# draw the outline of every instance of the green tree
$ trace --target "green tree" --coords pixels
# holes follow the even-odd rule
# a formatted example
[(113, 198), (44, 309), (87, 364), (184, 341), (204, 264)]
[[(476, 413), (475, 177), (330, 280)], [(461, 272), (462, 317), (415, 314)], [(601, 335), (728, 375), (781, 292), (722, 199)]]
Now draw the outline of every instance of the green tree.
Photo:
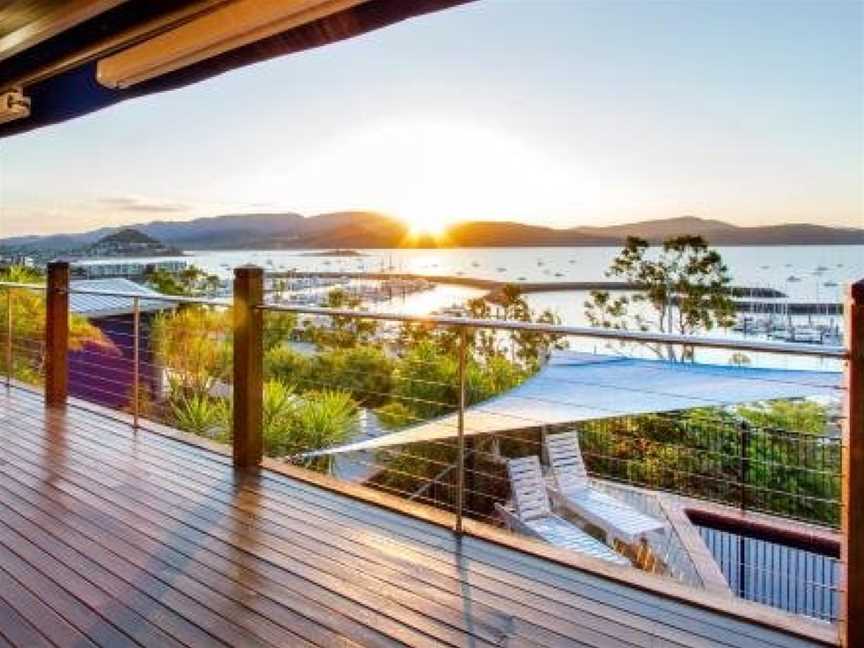
[(268, 350), (264, 355), (264, 370), (265, 378), (272, 380), (278, 380), (296, 385), (305, 385), (313, 379), (311, 373), (311, 358), (303, 355), (289, 346), (284, 345)]
[(184, 396), (207, 396), (216, 382), (226, 382), (230, 381), (231, 359), (231, 311), (195, 306), (167, 313), (161, 313), (154, 318), (151, 329), (151, 342), (158, 363), (167, 373), (172, 393)]
[(740, 406), (735, 409), (736, 413), (754, 426), (765, 428), (794, 431), (803, 434), (821, 436), (825, 435), (828, 427), (828, 413), (824, 406), (816, 402), (803, 400), (777, 400), (750, 406)]
[[(611, 264), (606, 276), (618, 278), (635, 287), (635, 295), (612, 298), (607, 291), (592, 291), (590, 300), (585, 302), (585, 314), (592, 325), (619, 330), (656, 331), (686, 335), (692, 335), (718, 327), (730, 326), (733, 322), (734, 306), (731, 297), (731, 278), (719, 252), (711, 248), (702, 236), (685, 235), (670, 238), (664, 242), (658, 255), (649, 256), (649, 242), (637, 237), (628, 237), (625, 246)], [(646, 344), (659, 357), (674, 361), (692, 359), (693, 347), (685, 347), (678, 351), (674, 345)]]
[(291, 312), (271, 311), (264, 314), (263, 329), (263, 346), (265, 353), (271, 350), (281, 347), (285, 342), (289, 340), (297, 325), (297, 315)]
[(157, 291), (167, 295), (186, 296), (199, 296), (213, 294), (219, 289), (221, 282), (217, 276), (206, 272), (193, 264), (181, 271), (174, 273), (161, 269), (156, 269), (147, 274), (146, 280), (149, 285)]
[(324, 306), (331, 309), (356, 311), (357, 315), (329, 315), (327, 324), (316, 323), (310, 320), (306, 320), (306, 331), (308, 338), (320, 348), (350, 348), (360, 345), (371, 344), (378, 329), (378, 323), (374, 320), (362, 318), (362, 300), (357, 296), (349, 293), (341, 288), (336, 288), (328, 292)]
[[(522, 365), (526, 369), (532, 372), (537, 370), (541, 366), (549, 352), (554, 349), (567, 347), (562, 335), (552, 333), (538, 332), (527, 330), (515, 330), (510, 333), (513, 355)], [(503, 310), (503, 318), (514, 321), (552, 325), (560, 325), (560, 318), (548, 308), (537, 315), (531, 309), (518, 286), (511, 284), (503, 286), (500, 295), (500, 305)]]
[[(419, 344), (397, 361), (393, 376), (392, 398), (400, 407), (388, 407), (384, 410), (389, 424), (399, 420), (416, 422), (429, 419), (454, 411), (458, 404), (459, 376), (459, 363), (457, 358), (451, 354), (442, 353), (434, 342), (428, 341)], [(466, 359), (466, 405), (477, 403), (515, 387), (529, 375), (525, 369), (498, 355), (483, 363), (472, 356)]]
[(296, 386), (301, 389), (315, 389), (320, 390), (333, 389), (346, 391), (359, 403), (365, 406), (376, 407), (389, 399), (392, 386), (394, 362), (381, 348), (369, 346), (357, 346), (348, 349), (337, 348), (325, 350), (313, 356), (304, 356), (289, 347), (275, 348), (265, 355), (265, 375), (270, 379), (276, 379)]
[[(503, 332), (479, 326), (465, 328), (466, 344), (470, 356), (482, 361), (488, 361), (494, 357), (506, 355), (509, 350), (511, 359), (530, 372), (538, 370), (551, 349), (567, 347), (563, 336), (553, 333), (518, 330)], [(406, 322), (401, 326), (398, 341), (401, 348), (410, 350), (424, 343), (434, 344), (442, 354), (458, 355), (462, 331), (460, 326), (440, 326), (427, 322)], [(507, 284), (498, 293), (499, 318), (505, 320), (553, 325), (560, 325), (560, 318), (548, 309), (537, 315), (524, 298), (518, 286)], [(467, 315), (473, 319), (492, 319), (494, 314), (491, 307), (484, 298), (475, 298), (466, 302)]]
[(394, 363), (380, 348), (364, 345), (343, 349), (331, 349), (313, 357), (309, 364), (309, 377), (313, 383), (312, 387), (316, 389), (336, 389), (346, 391), (359, 403), (372, 407), (379, 405), (389, 398), (392, 386)]

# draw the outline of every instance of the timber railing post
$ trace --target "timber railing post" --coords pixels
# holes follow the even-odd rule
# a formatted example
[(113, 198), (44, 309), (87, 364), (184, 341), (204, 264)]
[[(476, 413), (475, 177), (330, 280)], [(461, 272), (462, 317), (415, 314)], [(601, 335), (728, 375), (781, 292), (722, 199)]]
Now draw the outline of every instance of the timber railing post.
[(48, 264), (47, 271), (45, 341), (45, 401), (47, 406), (61, 406), (66, 404), (68, 389), (68, 353), (69, 327), (69, 280), (70, 272), (68, 262), (55, 261)]
[(236, 467), (247, 468), (259, 465), (263, 455), (262, 422), (263, 398), (263, 314), (260, 307), (263, 303), (263, 269), (255, 266), (242, 266), (234, 270), (233, 331), (233, 462)]
[(847, 648), (864, 646), (864, 279), (850, 286), (848, 298), (845, 307), (845, 337), (848, 356), (845, 372), (844, 423), (842, 437), (842, 542), (841, 555), (843, 579), (839, 625), (841, 645)]

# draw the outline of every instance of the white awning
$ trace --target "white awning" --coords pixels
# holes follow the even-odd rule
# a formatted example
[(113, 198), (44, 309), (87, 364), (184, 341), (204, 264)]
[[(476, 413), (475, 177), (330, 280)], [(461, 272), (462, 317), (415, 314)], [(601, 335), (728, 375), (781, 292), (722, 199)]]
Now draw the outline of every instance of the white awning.
[[(464, 414), (465, 436), (624, 416), (815, 396), (838, 397), (842, 388), (842, 373), (752, 368), (748, 367), (678, 363), (585, 353), (557, 352), (540, 372), (519, 386), (499, 396), (467, 408)], [(406, 444), (447, 439), (457, 436), (457, 417), (455, 413), (389, 434), (307, 454), (311, 456), (368, 450)]]

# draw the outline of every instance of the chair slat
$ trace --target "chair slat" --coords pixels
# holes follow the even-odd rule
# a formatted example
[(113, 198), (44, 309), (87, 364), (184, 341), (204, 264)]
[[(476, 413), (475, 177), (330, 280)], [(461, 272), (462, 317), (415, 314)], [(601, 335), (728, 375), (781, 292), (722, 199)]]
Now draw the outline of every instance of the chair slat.
[(591, 488), (579, 445), (578, 433), (571, 432), (551, 436), (546, 438), (546, 447), (557, 490), (561, 493), (564, 504), (590, 522), (605, 530), (608, 537), (615, 537), (628, 544), (650, 532), (664, 530), (665, 524), (638, 511), (629, 505), (595, 488)]
[(524, 520), (551, 514), (551, 507), (537, 456), (531, 456), (508, 461), (507, 467), (517, 515)]

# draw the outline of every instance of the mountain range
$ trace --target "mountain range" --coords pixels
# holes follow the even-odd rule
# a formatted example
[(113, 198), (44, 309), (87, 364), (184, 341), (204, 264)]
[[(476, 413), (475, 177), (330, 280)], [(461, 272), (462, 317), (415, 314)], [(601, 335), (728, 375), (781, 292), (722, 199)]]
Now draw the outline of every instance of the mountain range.
[[(306, 217), (292, 212), (235, 214), (203, 218), (187, 221), (157, 221), (131, 226), (136, 230), (168, 246), (186, 250), (261, 249), (381, 248), (450, 246), (454, 247), (593, 246), (620, 245), (627, 236), (638, 236), (656, 244), (671, 236), (683, 234), (701, 234), (713, 245), (809, 245), (864, 244), (864, 229), (832, 227), (808, 224), (789, 224), (753, 227), (741, 227), (720, 221), (687, 216), (604, 227), (580, 227), (560, 229), (514, 222), (488, 221), (472, 221), (455, 224), (448, 228), (446, 236), (434, 241), (431, 237), (411, 238), (405, 222), (375, 212), (345, 211)], [(19, 237), (0, 239), (0, 246), (21, 251), (62, 252), (84, 249), (103, 238), (130, 226), (114, 228), (103, 228), (82, 233)]]

